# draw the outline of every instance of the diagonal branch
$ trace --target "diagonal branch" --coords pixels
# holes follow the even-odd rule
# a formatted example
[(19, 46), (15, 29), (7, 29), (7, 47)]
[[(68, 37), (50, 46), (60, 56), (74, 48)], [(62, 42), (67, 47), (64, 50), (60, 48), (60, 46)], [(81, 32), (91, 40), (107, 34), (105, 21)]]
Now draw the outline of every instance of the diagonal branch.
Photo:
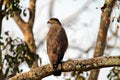
[[(116, 1), (117, 0), (105, 0), (105, 3), (103, 7), (101, 8), (102, 12), (100, 26), (97, 39), (96, 45), (94, 53), (94, 57), (102, 56), (104, 54), (104, 50), (106, 45), (106, 39), (109, 26), (110, 22), (110, 19), (113, 7)], [(99, 69), (97, 70), (92, 70), (91, 72), (88, 80), (97, 80), (99, 73)]]
[[(28, 22), (26, 22), (21, 18), (20, 14), (17, 12), (14, 13), (14, 17), (13, 17), (16, 22), (18, 24), (19, 28), (22, 30), (23, 33), (25, 32), (25, 30), (30, 29), (32, 30), (33, 27), (33, 24), (34, 24), (34, 18), (35, 18), (35, 3), (36, 3), (36, 0), (30, 0), (29, 5), (30, 7), (29, 7), (29, 13), (31, 14), (29, 15), (30, 16)], [(27, 27), (25, 28), (25, 27)], [(28, 28), (26, 29), (26, 28)]]
[[(62, 72), (79, 71), (81, 71), (81, 72), (85, 71), (89, 71), (89, 70), (102, 68), (116, 66), (120, 66), (120, 56), (110, 56), (108, 57), (101, 57), (93, 58), (85, 60), (72, 60), (64, 62), (60, 65), (59, 66), (58, 70), (62, 69)], [(42, 67), (35, 68), (32, 70), (28, 72), (17, 75), (9, 79), (10, 80), (40, 80), (45, 77), (51, 75), (52, 75), (53, 71), (52, 67), (49, 63), (48, 65), (40, 66)]]
[[(15, 12), (14, 11), (14, 16), (13, 17), (15, 21), (21, 30), (24, 32), (26, 30), (23, 28), (25, 25), (26, 23), (24, 21), (21, 17), (19, 13)], [(24, 26), (23, 25), (24, 23)]]
[[(29, 3), (29, 15), (30, 13), (29, 17), (30, 15), (28, 22), (25, 22), (21, 17), (19, 13), (17, 12), (14, 13), (14, 17), (13, 17), (15, 21), (18, 25), (18, 26), (21, 30), (24, 36), (25, 41), (27, 44), (29, 48), (31, 53), (36, 53), (36, 47), (34, 38), (33, 29), (35, 14), (35, 8), (36, 0), (30, 0)], [(33, 68), (33, 67), (37, 67), (38, 66), (37, 61), (37, 57), (35, 57), (35, 62), (34, 60), (33, 64), (29, 64), (29, 66)]]

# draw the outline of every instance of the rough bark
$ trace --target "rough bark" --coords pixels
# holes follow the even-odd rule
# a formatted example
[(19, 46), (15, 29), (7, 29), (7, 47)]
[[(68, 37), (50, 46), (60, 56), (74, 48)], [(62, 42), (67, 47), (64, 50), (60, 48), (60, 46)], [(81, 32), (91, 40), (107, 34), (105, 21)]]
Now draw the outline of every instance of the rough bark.
[[(58, 70), (60, 70), (61, 68), (62, 72), (78, 71), (82, 71), (81, 72), (85, 71), (89, 71), (89, 70), (102, 68), (114, 66), (120, 66), (120, 56), (110, 56), (108, 57), (101, 57), (93, 58), (85, 60), (72, 60), (64, 62), (63, 62), (59, 65)], [(53, 71), (52, 65), (50, 64), (42, 66), (41, 67), (35, 68), (28, 72), (17, 75), (9, 79), (10, 80), (40, 80), (45, 77), (51, 75), (52, 75)]]
[[(19, 13), (15, 12), (14, 15), (14, 19), (18, 25), (22, 32), (24, 36), (25, 41), (27, 44), (31, 52), (32, 53), (36, 53), (36, 47), (33, 33), (33, 27), (35, 15), (35, 6), (36, 0), (30, 0), (29, 4), (30, 2), (29, 6), (30, 4), (29, 11), (30, 15), (28, 16), (30, 16), (28, 22), (25, 22), (21, 17)], [(37, 56), (35, 60), (33, 63), (31, 68), (38, 67), (37, 58)]]
[[(94, 53), (94, 57), (102, 56), (104, 54), (104, 50), (106, 45), (106, 39), (109, 26), (110, 22), (111, 13), (114, 5), (116, 1), (117, 0), (105, 0), (105, 4), (104, 5), (101, 9), (102, 10), (101, 19), (100, 26), (97, 39), (96, 45)], [(95, 70), (92, 70), (91, 72), (88, 80), (97, 80), (99, 73), (99, 69)]]

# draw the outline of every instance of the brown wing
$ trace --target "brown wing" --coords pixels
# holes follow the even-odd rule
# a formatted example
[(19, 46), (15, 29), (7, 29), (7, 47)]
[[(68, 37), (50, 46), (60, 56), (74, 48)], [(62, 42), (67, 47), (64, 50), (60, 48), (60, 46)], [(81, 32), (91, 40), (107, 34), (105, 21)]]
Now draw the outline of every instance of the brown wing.
[(50, 61), (52, 64), (59, 64), (61, 61), (68, 46), (68, 42), (67, 37), (65, 31), (61, 26), (60, 28), (56, 29), (52, 30), (54, 29), (50, 29), (47, 36), (47, 50)]

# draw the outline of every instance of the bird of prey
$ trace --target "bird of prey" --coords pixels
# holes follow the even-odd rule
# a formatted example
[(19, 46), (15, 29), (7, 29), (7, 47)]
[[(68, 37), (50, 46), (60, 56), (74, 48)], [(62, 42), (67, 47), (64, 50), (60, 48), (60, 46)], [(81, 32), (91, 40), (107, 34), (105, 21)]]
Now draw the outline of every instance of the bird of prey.
[(68, 41), (66, 33), (63, 27), (62, 26), (61, 22), (56, 18), (50, 18), (48, 22), (46, 22), (50, 24), (50, 29), (49, 30), (46, 39), (47, 37), (46, 43), (47, 41), (47, 52), (51, 65), (52, 63), (53, 68), (54, 72), (53, 70), (53, 75), (56, 76), (60, 76), (61, 74), (61, 70), (57, 70), (58, 64), (60, 64), (62, 59), (63, 59), (64, 54), (68, 46)]

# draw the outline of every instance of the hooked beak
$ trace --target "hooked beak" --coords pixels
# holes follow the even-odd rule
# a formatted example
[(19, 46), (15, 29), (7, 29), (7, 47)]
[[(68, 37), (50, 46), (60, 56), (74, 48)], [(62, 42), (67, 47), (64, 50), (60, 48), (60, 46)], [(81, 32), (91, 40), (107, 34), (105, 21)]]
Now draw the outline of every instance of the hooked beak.
[(51, 20), (48, 20), (47, 24), (50, 24), (51, 22)]
[(47, 24), (51, 23), (49, 22), (48, 20)]

